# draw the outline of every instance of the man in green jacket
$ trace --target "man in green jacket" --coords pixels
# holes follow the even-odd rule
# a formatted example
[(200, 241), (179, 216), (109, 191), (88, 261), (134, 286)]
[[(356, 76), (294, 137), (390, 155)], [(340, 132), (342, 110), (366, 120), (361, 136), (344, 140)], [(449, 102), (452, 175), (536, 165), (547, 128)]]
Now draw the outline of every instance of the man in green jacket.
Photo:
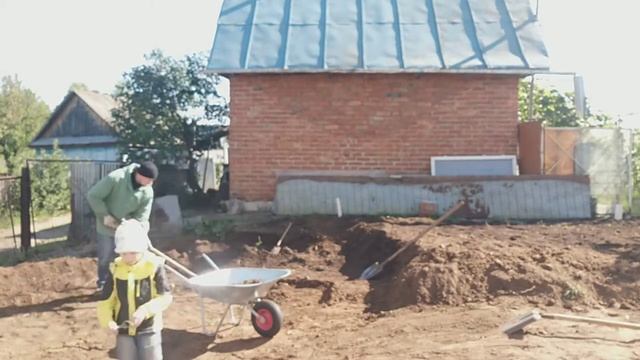
[(97, 288), (101, 290), (109, 272), (109, 264), (115, 257), (115, 247), (114, 238), (115, 230), (124, 219), (135, 219), (144, 224), (148, 230), (152, 204), (154, 194), (152, 185), (158, 174), (158, 170), (153, 162), (146, 161), (140, 164), (134, 164), (115, 170), (102, 179), (91, 188), (88, 193), (88, 201), (96, 217), (97, 239), (98, 275)]

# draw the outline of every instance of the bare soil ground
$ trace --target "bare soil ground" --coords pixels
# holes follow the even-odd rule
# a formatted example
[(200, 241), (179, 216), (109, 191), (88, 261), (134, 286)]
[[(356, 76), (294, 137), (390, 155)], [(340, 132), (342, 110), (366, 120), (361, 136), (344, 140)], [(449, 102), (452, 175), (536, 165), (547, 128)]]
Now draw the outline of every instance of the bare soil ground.
[[(411, 218), (338, 219), (326, 217), (296, 218), (279, 256), (268, 253), (287, 224), (285, 219), (233, 231), (222, 240), (205, 240), (187, 236), (163, 248), (167, 253), (198, 272), (206, 271), (206, 264), (197, 254), (205, 252), (222, 267), (246, 266), (288, 268), (295, 272), (272, 288), (269, 297), (280, 305), (286, 318), (281, 332), (272, 339), (261, 338), (253, 329), (247, 315), (239, 327), (225, 326), (216, 340), (202, 333), (196, 293), (182, 287), (175, 278), (175, 301), (165, 314), (164, 347), (165, 359), (327, 359), (640, 359), (640, 332), (579, 323), (544, 320), (531, 324), (518, 338), (508, 338), (499, 331), (506, 322), (534, 308), (616, 320), (640, 322), (640, 220), (616, 222), (596, 221), (570, 223), (514, 225), (441, 225), (387, 266), (381, 275), (372, 281), (355, 280), (367, 266), (386, 257), (430, 224), (428, 220)], [(47, 258), (0, 269), (0, 359), (101, 359), (113, 357), (114, 337), (96, 324), (94, 289), (95, 263), (90, 249), (70, 249)], [(206, 306), (210, 326), (214, 325), (225, 307), (208, 299)]]

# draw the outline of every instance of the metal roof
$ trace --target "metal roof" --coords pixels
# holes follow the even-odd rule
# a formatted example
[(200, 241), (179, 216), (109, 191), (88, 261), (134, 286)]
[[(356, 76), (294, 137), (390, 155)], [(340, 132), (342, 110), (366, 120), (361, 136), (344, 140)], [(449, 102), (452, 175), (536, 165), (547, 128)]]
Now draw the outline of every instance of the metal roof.
[(224, 0), (208, 65), (209, 70), (222, 73), (265, 72), (485, 72), (526, 73), (548, 70), (548, 56), (538, 28), (539, 24), (528, 0)]

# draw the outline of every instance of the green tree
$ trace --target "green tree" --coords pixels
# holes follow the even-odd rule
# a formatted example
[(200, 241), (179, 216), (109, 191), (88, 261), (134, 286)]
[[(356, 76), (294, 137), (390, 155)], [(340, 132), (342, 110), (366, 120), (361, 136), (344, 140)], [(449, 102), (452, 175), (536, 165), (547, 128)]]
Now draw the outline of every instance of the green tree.
[[(62, 151), (58, 148), (57, 141), (53, 147), (53, 151), (38, 153), (38, 159), (46, 161), (37, 161), (31, 168), (31, 180), (32, 202), (34, 210), (37, 214), (53, 215), (57, 212), (70, 210), (71, 202), (70, 203), (71, 192), (69, 180), (69, 163), (58, 161), (66, 159)], [(50, 162), (45, 160), (55, 160)]]
[(188, 163), (190, 172), (186, 182), (193, 191), (201, 192), (196, 176), (196, 163), (203, 150), (214, 148), (219, 138), (227, 134), (226, 122), (229, 110), (228, 104), (218, 93), (216, 88), (220, 81), (219, 76), (206, 72), (206, 58), (202, 55), (195, 54), (187, 56), (183, 59), (176, 59), (166, 56), (160, 50), (155, 50), (146, 56), (147, 62), (128, 71), (116, 88), (114, 97), (119, 105), (113, 112), (114, 124), (121, 141), (121, 153), (131, 160), (152, 159), (161, 163)]
[(0, 152), (8, 172), (12, 174), (19, 174), (22, 162), (33, 152), (27, 147), (42, 126), (50, 114), (49, 107), (30, 90), (24, 88), (16, 76), (10, 77), (2, 77), (0, 95)]
[(88, 86), (86, 84), (78, 82), (73, 82), (69, 88), (70, 91), (88, 91), (90, 90)]
[[(534, 84), (533, 95), (533, 105), (532, 120), (537, 121), (541, 121), (544, 125), (552, 127), (579, 127), (583, 126), (598, 127), (612, 127), (617, 124), (612, 117), (606, 114), (600, 113), (593, 113), (587, 103), (584, 119), (582, 119), (578, 116), (574, 104), (574, 93), (562, 93), (555, 89), (549, 89), (538, 86)], [(519, 86), (519, 118), (523, 121), (529, 121), (529, 100), (531, 85), (529, 81), (521, 80)]]

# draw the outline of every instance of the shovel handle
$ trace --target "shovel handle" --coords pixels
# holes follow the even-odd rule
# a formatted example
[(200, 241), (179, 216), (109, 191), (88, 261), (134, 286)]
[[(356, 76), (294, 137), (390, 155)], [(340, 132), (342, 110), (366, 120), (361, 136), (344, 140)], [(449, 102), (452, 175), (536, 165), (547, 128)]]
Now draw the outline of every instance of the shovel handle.
[(631, 329), (640, 330), (640, 324), (636, 323), (624, 322), (601, 319), (586, 317), (570, 315), (561, 314), (545, 313), (540, 313), (540, 317), (548, 319), (561, 320), (577, 322), (583, 322), (592, 324), (596, 324), (622, 328), (627, 328)]
[(184, 266), (168, 256), (158, 250), (150, 244), (149, 245), (149, 250), (156, 255), (161, 257), (171, 264), (174, 267), (182, 271), (191, 277), (195, 277), (196, 275), (195, 273), (185, 267)]
[(293, 223), (291, 222), (290, 221), (287, 227), (282, 235), (276, 244), (276, 247), (279, 247), (290, 229)]
[(380, 264), (381, 267), (385, 265), (389, 262), (396, 258), (399, 254), (405, 250), (410, 246), (415, 243), (419, 240), (430, 231), (441, 223), (447, 219), (463, 206), (465, 203), (464, 201), (460, 201), (446, 212), (432, 224), (426, 229), (420, 233), (412, 240), (408, 242), (388, 258)]

